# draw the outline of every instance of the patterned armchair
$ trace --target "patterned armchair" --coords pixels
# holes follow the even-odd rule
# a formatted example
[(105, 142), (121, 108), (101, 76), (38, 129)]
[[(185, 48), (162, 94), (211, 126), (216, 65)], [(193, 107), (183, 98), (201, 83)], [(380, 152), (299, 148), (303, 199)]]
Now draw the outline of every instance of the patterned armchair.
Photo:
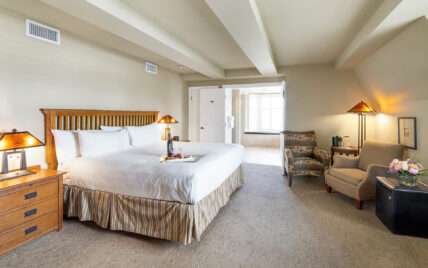
[(281, 134), (281, 152), (282, 160), (281, 167), (283, 175), (288, 175), (289, 181), (289, 185), (291, 188), (292, 181), (294, 176), (309, 176), (324, 177), (324, 170), (329, 169), (330, 159), (330, 154), (326, 151), (316, 148), (317, 146), (314, 131), (302, 132), (283, 131)]

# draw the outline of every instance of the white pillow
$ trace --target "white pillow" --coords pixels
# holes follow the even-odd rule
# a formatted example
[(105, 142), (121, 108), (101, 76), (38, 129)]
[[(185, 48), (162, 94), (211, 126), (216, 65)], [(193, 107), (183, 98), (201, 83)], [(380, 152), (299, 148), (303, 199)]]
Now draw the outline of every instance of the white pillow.
[(78, 157), (80, 155), (79, 150), (79, 145), (77, 133), (75, 131), (65, 130), (60, 130), (52, 129), (51, 131), (54, 136), (55, 145), (57, 160), (59, 164), (61, 164), (68, 160)]
[(80, 154), (84, 157), (100, 156), (120, 151), (125, 150), (130, 148), (129, 141), (129, 136), (126, 130), (119, 130), (121, 131), (107, 132), (90, 132), (80, 131), (78, 132), (80, 148)]
[(123, 127), (117, 126), (100, 126), (101, 130), (106, 131), (118, 131), (123, 129)]
[(127, 126), (126, 128), (129, 133), (130, 137), (131, 143), (134, 147), (138, 147), (159, 142), (161, 141), (161, 138), (159, 130), (158, 125), (157, 123), (153, 123), (149, 125), (134, 127), (136, 126)]

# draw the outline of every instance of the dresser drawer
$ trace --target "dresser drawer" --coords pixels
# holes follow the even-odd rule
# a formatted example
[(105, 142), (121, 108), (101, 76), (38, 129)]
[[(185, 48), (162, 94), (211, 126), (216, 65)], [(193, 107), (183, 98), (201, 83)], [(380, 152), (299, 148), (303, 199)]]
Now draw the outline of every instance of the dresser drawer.
[(45, 215), (58, 209), (58, 196), (53, 196), (53, 197), (43, 200), (15, 210), (0, 214), (0, 233), (14, 227), (30, 221), (38, 217)]
[(41, 200), (51, 196), (58, 195), (58, 177), (46, 183), (32, 186), (27, 186), (22, 188), (17, 191), (10, 193), (0, 193), (0, 214), (4, 212), (24, 206)]
[(0, 256), (6, 252), (18, 247), (25, 243), (42, 235), (46, 233), (54, 230), (58, 228), (58, 211), (53, 212), (53, 213), (46, 215), (24, 224), (2, 233), (0, 233)]

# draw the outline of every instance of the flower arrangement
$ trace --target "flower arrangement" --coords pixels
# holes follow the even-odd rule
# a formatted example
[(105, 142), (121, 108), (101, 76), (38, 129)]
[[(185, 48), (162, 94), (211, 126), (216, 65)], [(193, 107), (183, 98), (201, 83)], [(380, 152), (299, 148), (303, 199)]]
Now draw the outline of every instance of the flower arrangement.
[(423, 165), (414, 161), (415, 160), (408, 159), (404, 161), (401, 161), (397, 159), (395, 159), (390, 163), (389, 167), (389, 171), (394, 174), (398, 174), (398, 178), (400, 183), (407, 186), (415, 186), (420, 177), (424, 174), (424, 169)]

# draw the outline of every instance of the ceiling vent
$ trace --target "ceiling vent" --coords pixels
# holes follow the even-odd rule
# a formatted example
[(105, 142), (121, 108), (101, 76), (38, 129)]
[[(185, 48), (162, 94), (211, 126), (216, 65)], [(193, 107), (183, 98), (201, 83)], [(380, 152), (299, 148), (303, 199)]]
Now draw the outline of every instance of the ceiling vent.
[(158, 69), (157, 65), (153, 64), (149, 62), (146, 62), (146, 69), (145, 67), (146, 72), (152, 73), (153, 74), (157, 74), (157, 69)]
[(26, 32), (27, 36), (59, 45), (60, 43), (60, 30), (52, 28), (48, 26), (26, 19)]

